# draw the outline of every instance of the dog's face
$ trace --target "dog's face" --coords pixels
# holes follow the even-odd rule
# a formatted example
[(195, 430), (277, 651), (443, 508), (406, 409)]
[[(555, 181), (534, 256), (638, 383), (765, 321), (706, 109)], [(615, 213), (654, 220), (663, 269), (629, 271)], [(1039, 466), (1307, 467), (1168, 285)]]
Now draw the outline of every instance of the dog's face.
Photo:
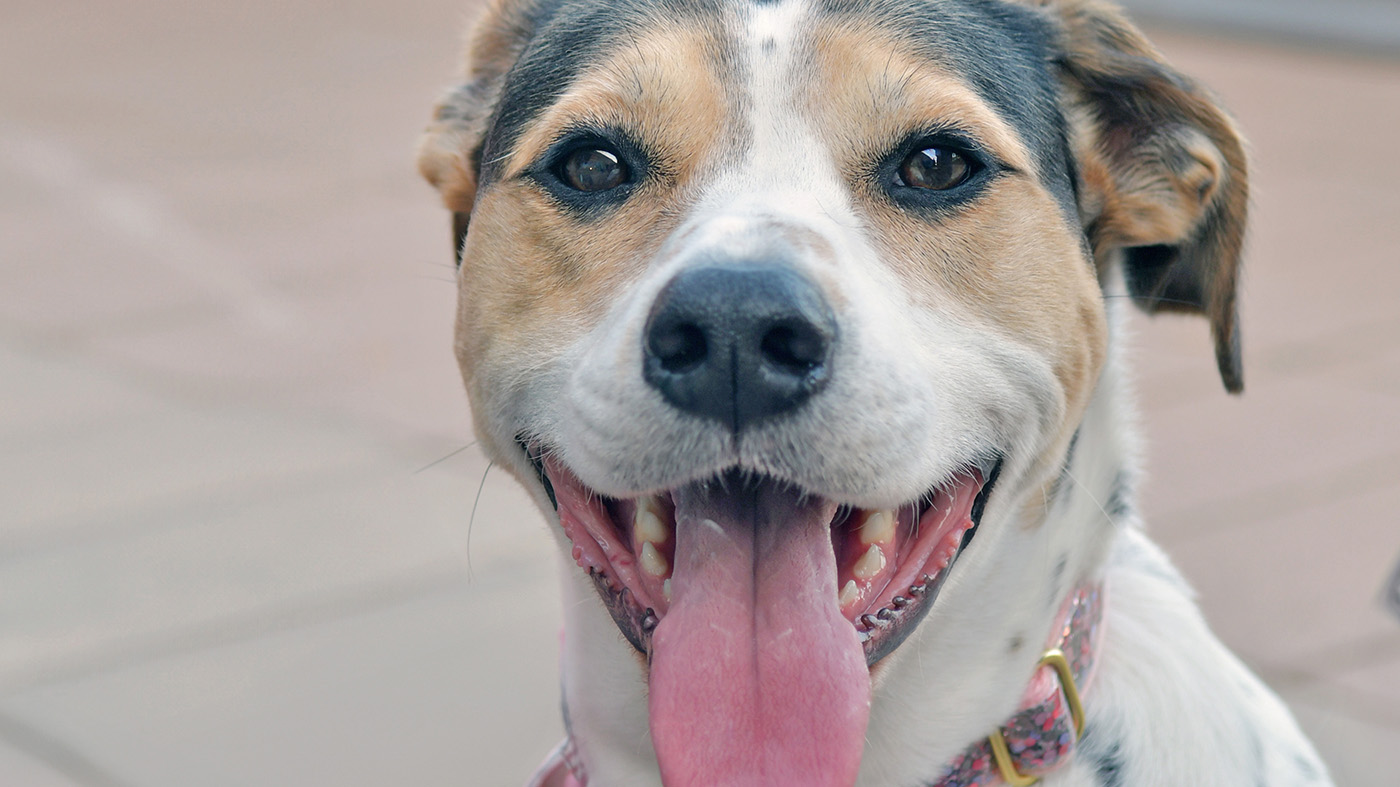
[[(1233, 287), (1245, 196), (1242, 152), (1229, 123), (1193, 86), (1163, 66), (1134, 30), (1099, 3), (966, 0), (711, 2), (526, 0), (493, 3), (472, 41), (467, 81), (445, 99), (422, 150), (421, 166), (455, 214), (461, 266), (457, 350), (482, 442), (558, 515), (560, 540), (599, 601), (571, 611), (569, 634), (595, 660), (606, 690), (565, 686), (575, 717), (606, 705), (624, 726), (642, 705), (665, 784), (852, 784), (861, 765), (874, 690), (933, 608), (957, 560), (960, 587), (991, 585), (1044, 517), (1045, 500), (1104, 368), (1108, 329), (1102, 289), (1120, 262), (1129, 291), (1148, 307), (1201, 311), (1212, 317), (1226, 386), (1239, 385)], [(616, 627), (599, 638), (605, 608)]]

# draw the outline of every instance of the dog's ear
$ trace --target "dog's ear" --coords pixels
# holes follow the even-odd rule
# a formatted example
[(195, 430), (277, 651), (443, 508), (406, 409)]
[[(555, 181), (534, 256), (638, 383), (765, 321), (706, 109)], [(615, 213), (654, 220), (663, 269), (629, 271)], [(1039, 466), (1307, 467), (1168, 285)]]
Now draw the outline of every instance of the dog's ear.
[(1242, 140), (1234, 124), (1206, 89), (1174, 70), (1117, 8), (1100, 0), (1027, 0), (1047, 12), (1061, 32), (1055, 56), (1070, 100), (1067, 114), (1072, 127), (1081, 180), (1081, 211), (1102, 275), (1113, 260), (1120, 260), (1129, 294), (1147, 312), (1172, 311), (1202, 314), (1211, 321), (1219, 370), (1227, 390), (1237, 394), (1243, 387), (1236, 290), (1248, 205), (1247, 163)]
[(529, 0), (491, 0), (468, 35), (462, 80), (446, 92), (435, 105), (433, 119), (420, 140), (417, 156), (419, 172), (438, 190), (445, 205), (452, 212), (455, 253), (460, 266), (462, 247), (476, 194), (480, 169), (481, 146), (507, 72), (515, 62), (533, 32)]

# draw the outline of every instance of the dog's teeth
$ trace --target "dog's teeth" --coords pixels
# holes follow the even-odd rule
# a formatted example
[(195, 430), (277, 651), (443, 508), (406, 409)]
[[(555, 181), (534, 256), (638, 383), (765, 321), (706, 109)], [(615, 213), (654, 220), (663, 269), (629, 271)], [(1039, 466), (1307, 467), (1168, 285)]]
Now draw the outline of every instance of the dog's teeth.
[(873, 544), (857, 562), (853, 569), (854, 576), (863, 581), (868, 581), (874, 578), (885, 568), (886, 560), (884, 553), (878, 544)]
[(665, 600), (670, 603), (672, 596), (672, 580), (668, 578), (663, 582), (662, 589), (662, 593)]
[(649, 542), (656, 543), (662, 543), (668, 540), (670, 536), (669, 529), (661, 517), (661, 511), (653, 498), (645, 498), (638, 501), (634, 519), (634, 535), (637, 543)]
[(842, 589), (839, 595), (839, 604), (843, 607), (848, 606), (856, 602), (859, 597), (859, 590), (855, 580), (849, 580)]
[(867, 513), (860, 529), (860, 537), (862, 544), (867, 545), (879, 543), (887, 543), (893, 540), (895, 535), (895, 519), (893, 511), (881, 510)]
[(657, 578), (666, 577), (670, 572), (670, 567), (666, 558), (656, 548), (652, 542), (648, 541), (643, 544), (640, 556), (641, 566), (646, 573)]

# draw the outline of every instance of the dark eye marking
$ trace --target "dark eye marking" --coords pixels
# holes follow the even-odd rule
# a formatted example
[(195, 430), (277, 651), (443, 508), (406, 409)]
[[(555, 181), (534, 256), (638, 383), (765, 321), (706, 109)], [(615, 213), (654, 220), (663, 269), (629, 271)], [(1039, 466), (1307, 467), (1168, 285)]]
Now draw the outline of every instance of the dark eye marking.
[(989, 152), (970, 134), (954, 129), (933, 129), (912, 134), (901, 143), (892, 147), (872, 172), (890, 199), (903, 209), (937, 214), (956, 209), (981, 195), (996, 176), (1014, 170)]
[(614, 190), (630, 179), (630, 171), (620, 156), (609, 148), (586, 145), (575, 149), (564, 156), (555, 174), (563, 184), (575, 190), (587, 193)]
[(624, 203), (647, 181), (657, 174), (652, 157), (628, 132), (618, 129), (591, 127), (577, 127), (565, 131), (522, 175), (544, 190), (560, 207), (582, 219), (602, 218)]
[(962, 185), (972, 177), (975, 171), (973, 162), (960, 151), (948, 147), (934, 146), (916, 150), (907, 154), (896, 172), (899, 184), (907, 187), (935, 191), (946, 191)]

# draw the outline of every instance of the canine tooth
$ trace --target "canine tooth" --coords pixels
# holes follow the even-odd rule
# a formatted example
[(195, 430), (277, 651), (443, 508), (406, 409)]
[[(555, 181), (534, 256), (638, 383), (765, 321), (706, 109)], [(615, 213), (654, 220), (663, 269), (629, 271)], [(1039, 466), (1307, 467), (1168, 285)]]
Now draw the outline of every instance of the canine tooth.
[(663, 583), (662, 588), (663, 598), (669, 603), (672, 598), (672, 580), (668, 577)]
[(648, 499), (644, 502), (639, 502), (634, 517), (634, 534), (637, 541), (642, 542), (662, 543), (669, 539), (670, 535), (669, 529), (660, 517), (660, 514), (654, 503)]
[(844, 607), (854, 603), (859, 598), (859, 591), (855, 581), (850, 579), (846, 584), (841, 591), (839, 597), (839, 604)]
[(862, 544), (867, 545), (892, 541), (895, 535), (895, 519), (892, 511), (881, 510), (867, 513), (860, 529), (860, 537)]
[(886, 560), (883, 550), (877, 545), (872, 545), (858, 561), (853, 568), (853, 573), (856, 578), (865, 581), (873, 579), (885, 568)]
[(665, 577), (670, 571), (670, 567), (666, 558), (656, 548), (652, 542), (648, 541), (643, 544), (640, 556), (641, 566), (646, 573), (657, 578)]

